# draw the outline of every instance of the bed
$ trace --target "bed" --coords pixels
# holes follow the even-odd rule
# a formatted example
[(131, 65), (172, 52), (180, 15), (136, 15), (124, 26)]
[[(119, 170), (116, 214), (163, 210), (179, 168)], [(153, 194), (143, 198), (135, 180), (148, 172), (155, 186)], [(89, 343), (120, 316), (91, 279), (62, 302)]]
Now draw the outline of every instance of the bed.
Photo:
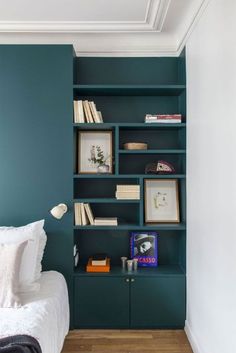
[(40, 280), (40, 290), (36, 292), (21, 293), (22, 307), (17, 309), (4, 308), (0, 308), (0, 338), (15, 335), (28, 335), (34, 337), (39, 343), (43, 353), (58, 353), (62, 350), (64, 339), (69, 329), (69, 307), (67, 287), (65, 279), (59, 272), (53, 271), (42, 272)]

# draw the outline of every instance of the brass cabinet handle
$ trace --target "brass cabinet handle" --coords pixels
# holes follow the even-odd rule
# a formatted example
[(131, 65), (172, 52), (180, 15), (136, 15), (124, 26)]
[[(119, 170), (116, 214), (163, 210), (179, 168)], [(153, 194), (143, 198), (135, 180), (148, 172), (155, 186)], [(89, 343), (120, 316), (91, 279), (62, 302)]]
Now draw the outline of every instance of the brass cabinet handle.
[(131, 282), (134, 282), (136, 280), (133, 278), (131, 278)]
[(128, 278), (126, 278), (126, 282), (129, 282), (131, 280)]

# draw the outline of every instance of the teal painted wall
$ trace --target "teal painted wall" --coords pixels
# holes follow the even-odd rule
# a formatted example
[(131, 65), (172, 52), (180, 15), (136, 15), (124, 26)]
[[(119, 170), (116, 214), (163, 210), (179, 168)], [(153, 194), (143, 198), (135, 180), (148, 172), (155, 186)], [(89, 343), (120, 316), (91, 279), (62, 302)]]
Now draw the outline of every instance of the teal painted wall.
[[(72, 209), (73, 187), (72, 183), (73, 163), (72, 103), (73, 99), (73, 50), (72, 46), (20, 45), (0, 45), (0, 193), (0, 225), (9, 225), (18, 226), (44, 218), (48, 241), (44, 261), (44, 269), (54, 269), (62, 272), (66, 277), (69, 287), (71, 287), (71, 274), (73, 267), (72, 249), (73, 245), (72, 221)], [(60, 222), (55, 219), (48, 213), (52, 207), (61, 202), (67, 203), (70, 209)]]

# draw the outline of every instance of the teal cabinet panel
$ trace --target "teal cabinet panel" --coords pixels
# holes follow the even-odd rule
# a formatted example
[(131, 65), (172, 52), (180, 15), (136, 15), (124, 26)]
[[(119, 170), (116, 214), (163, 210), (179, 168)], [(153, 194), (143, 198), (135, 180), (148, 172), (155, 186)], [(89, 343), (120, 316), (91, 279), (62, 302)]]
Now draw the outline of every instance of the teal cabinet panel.
[(131, 316), (131, 328), (173, 328), (184, 327), (185, 315), (185, 276), (174, 277), (169, 276), (167, 277), (152, 278), (148, 277), (137, 278), (133, 278), (133, 282), (131, 282), (130, 308)]
[(129, 282), (126, 282), (126, 278), (110, 277), (97, 277), (94, 276), (83, 278), (77, 277), (74, 284), (75, 288), (75, 300), (74, 304), (75, 314), (75, 328), (124, 328), (129, 326)]

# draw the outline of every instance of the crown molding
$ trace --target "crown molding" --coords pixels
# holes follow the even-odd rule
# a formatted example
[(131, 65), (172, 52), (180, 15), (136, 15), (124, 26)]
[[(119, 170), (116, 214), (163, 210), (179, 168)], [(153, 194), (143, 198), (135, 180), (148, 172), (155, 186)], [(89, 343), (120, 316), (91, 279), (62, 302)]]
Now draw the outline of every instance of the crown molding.
[(84, 33), (115, 32), (160, 32), (166, 17), (171, 0), (148, 0), (145, 16), (143, 21), (0, 21), (0, 32), (5, 33)]
[[(17, 23), (15, 29), (11, 24), (10, 28), (4, 30), (0, 21), (0, 44), (73, 44), (73, 45), (78, 56), (82, 56), (137, 57), (179, 56), (188, 39), (211, 0), (199, 0), (198, 4), (189, 12), (182, 23), (182, 26), (177, 33), (169, 33), (161, 30), (164, 21), (170, 4), (171, 0), (158, 1), (150, 0), (148, 4), (146, 14), (143, 23), (146, 27), (145, 31), (136, 30), (128, 31), (115, 30), (107, 31), (97, 31), (93, 33), (86, 31), (79, 32), (71, 30), (67, 31), (68, 27), (71, 23), (64, 23), (66, 28), (54, 28), (55, 31), (44, 31), (45, 27), (38, 31), (34, 30), (27, 32), (23, 26), (20, 31)], [(153, 16), (154, 11), (152, 6), (157, 6), (162, 7), (161, 11), (162, 15), (157, 20), (157, 15)], [(153, 30), (147, 30), (147, 25)], [(34, 21), (31, 26), (35, 26)]]

